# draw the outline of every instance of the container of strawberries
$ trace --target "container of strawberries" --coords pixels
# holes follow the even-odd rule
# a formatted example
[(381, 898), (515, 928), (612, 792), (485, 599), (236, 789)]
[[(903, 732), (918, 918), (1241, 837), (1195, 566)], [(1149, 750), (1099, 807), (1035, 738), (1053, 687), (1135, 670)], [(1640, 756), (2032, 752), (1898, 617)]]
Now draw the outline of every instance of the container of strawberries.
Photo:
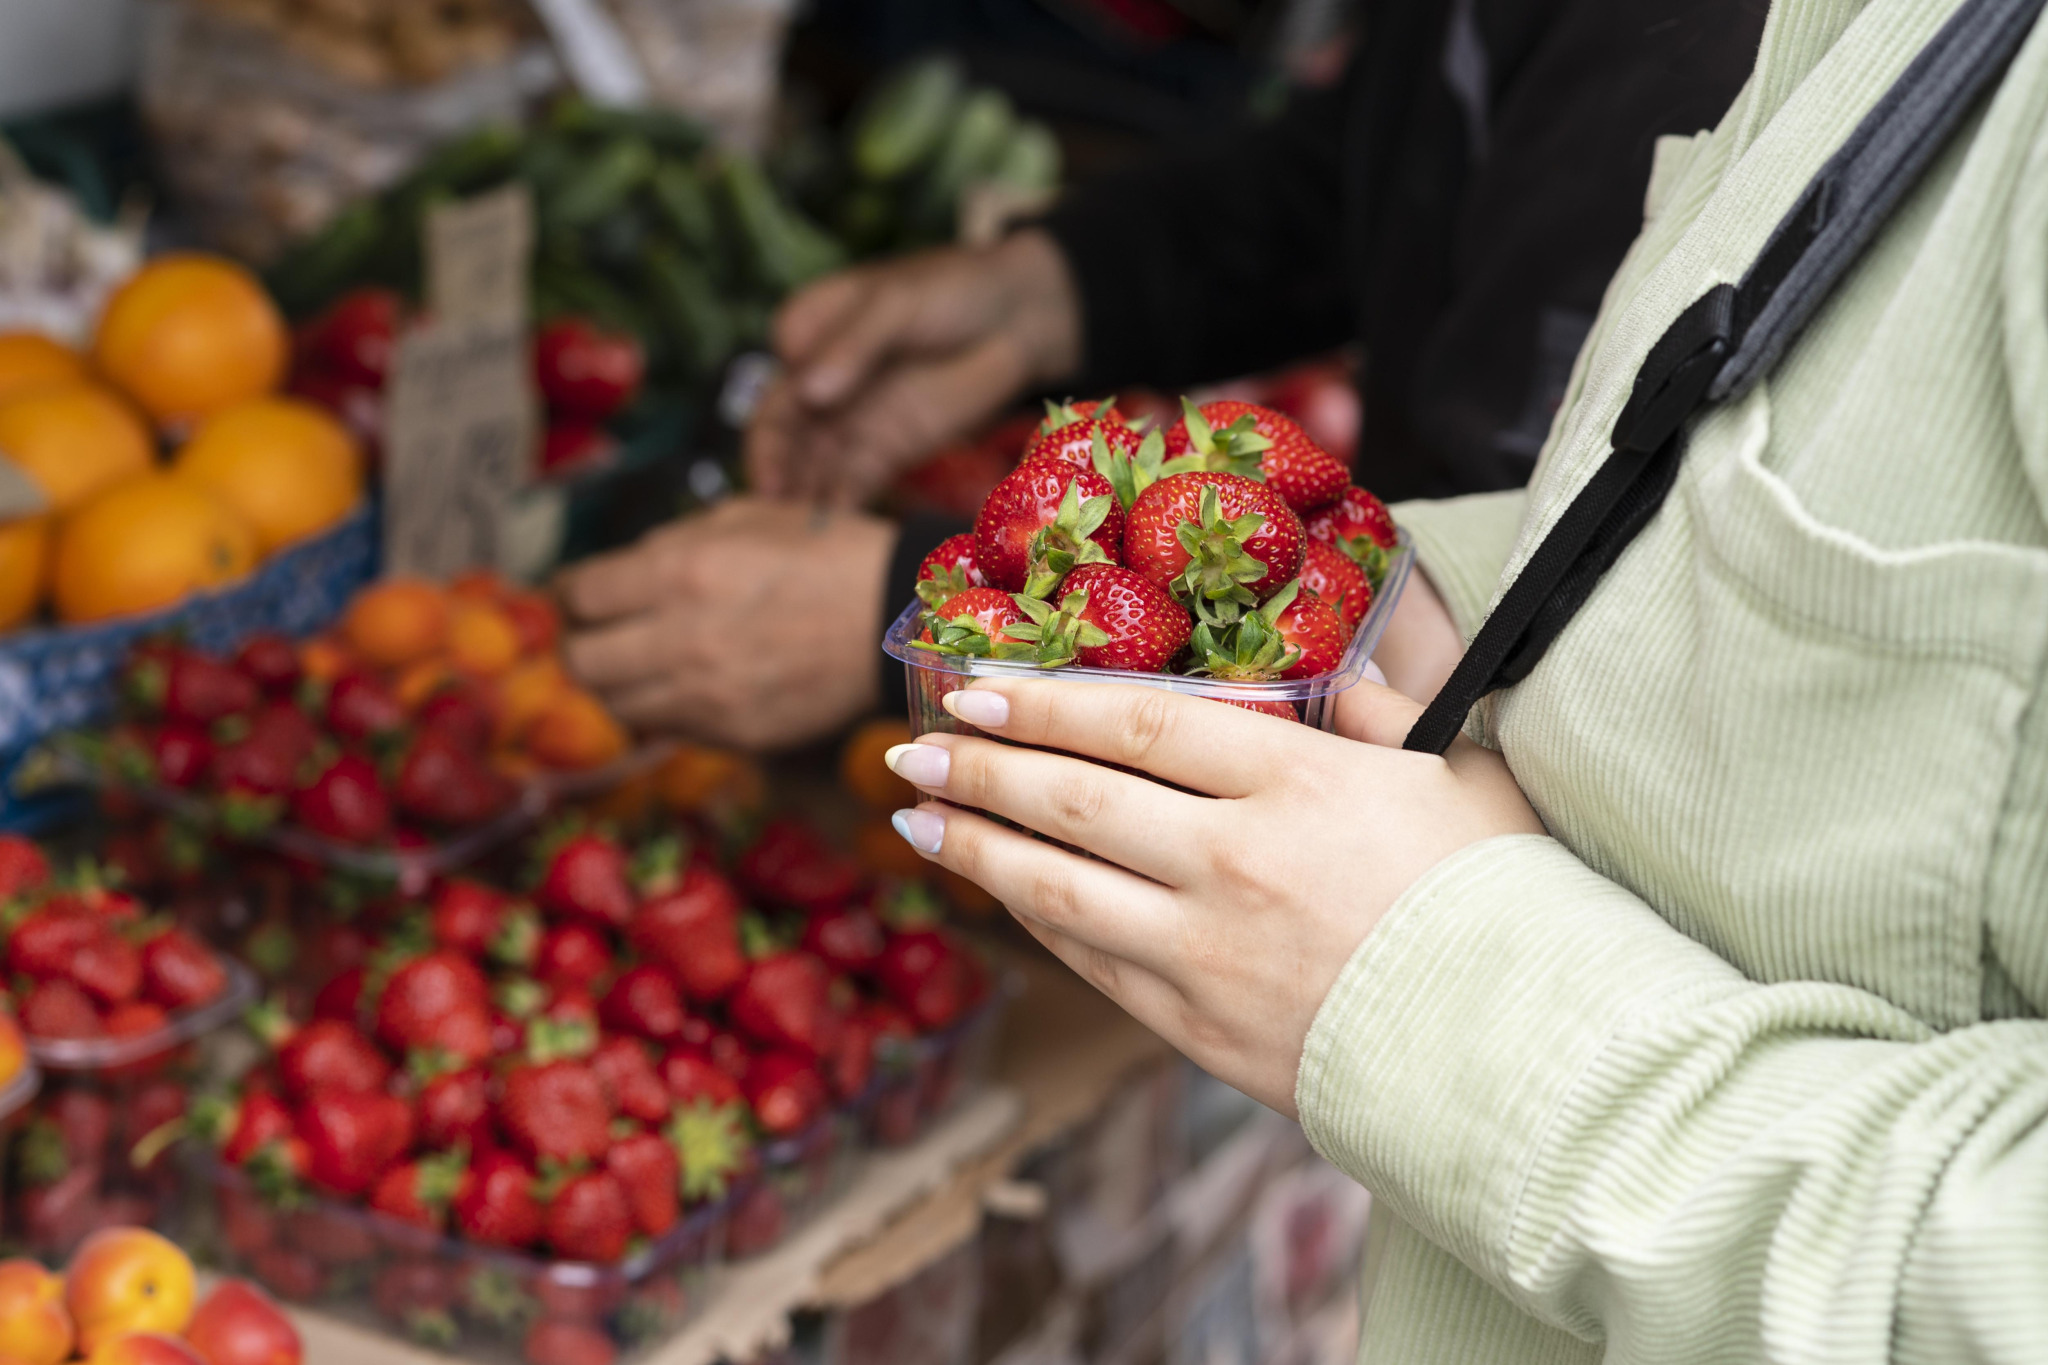
[(911, 726), (916, 733), (972, 731), (942, 708), (941, 698), (977, 677), (1040, 672), (1065, 679), (1147, 685), (1208, 698), (1328, 730), (1335, 725), (1335, 698), (1360, 679), (1411, 570), (1412, 550), (1383, 505), (1284, 413), (1232, 399), (1196, 405), (1183, 399), (1183, 417), (1163, 430), (1139, 431), (1108, 402), (1052, 406), (1015, 468), (983, 500), (972, 532), (947, 539), (920, 566), (918, 595), (886, 632), (884, 648), (906, 666)]
[(0, 835), (0, 905), (5, 905), (5, 960), (27, 1050), (43, 1072), (44, 1085), (23, 1113), (7, 1155), (8, 1235), (39, 1255), (60, 1257), (87, 1234), (103, 1226), (161, 1224), (175, 1214), (176, 1172), (155, 1148), (136, 1160), (136, 1146), (183, 1115), (187, 1093), (201, 1065), (199, 1042), (229, 1023), (255, 996), (249, 971), (124, 891), (104, 885), (90, 866), (65, 875), (55, 872), (43, 850), (26, 839)]

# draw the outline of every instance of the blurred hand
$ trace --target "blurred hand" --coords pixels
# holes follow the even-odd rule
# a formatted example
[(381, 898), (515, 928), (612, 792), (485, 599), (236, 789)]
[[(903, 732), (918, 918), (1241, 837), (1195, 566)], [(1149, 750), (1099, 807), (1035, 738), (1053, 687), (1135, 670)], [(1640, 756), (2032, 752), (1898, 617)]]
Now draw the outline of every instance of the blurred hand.
[(1374, 652), (1373, 661), (1380, 666), (1389, 685), (1425, 706), (1444, 685), (1464, 652), (1466, 641), (1426, 573), (1416, 566)]
[(1045, 233), (1028, 229), (986, 249), (947, 248), (834, 275), (798, 293), (785, 304), (775, 322), (775, 344), (788, 369), (764, 394), (747, 434), (746, 457), (752, 487), (763, 496), (856, 506), (945, 442), (969, 433), (1025, 390), (1055, 382), (1075, 369), (1080, 359), (1080, 308), (1064, 258)]
[(876, 656), (886, 568), (896, 533), (890, 522), (863, 514), (736, 498), (710, 511), (656, 529), (631, 548), (587, 561), (565, 572), (557, 584), (572, 627), (564, 652), (571, 673), (601, 696), (619, 718), (642, 730), (678, 732), (715, 744), (754, 750), (794, 746), (831, 732), (877, 704)]

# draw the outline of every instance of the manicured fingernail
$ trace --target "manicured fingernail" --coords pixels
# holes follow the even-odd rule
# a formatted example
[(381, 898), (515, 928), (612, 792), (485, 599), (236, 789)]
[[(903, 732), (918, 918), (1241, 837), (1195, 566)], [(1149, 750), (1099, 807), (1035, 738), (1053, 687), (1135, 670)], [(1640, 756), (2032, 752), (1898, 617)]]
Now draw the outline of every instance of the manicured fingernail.
[(917, 744), (900, 744), (890, 748), (885, 755), (885, 762), (898, 776), (916, 786), (931, 789), (940, 789), (944, 787), (950, 767), (950, 753), (942, 747)]
[(1365, 667), (1364, 676), (1368, 679), (1383, 686), (1388, 685), (1386, 677), (1375, 661), (1368, 660)]
[(1007, 722), (1010, 708), (1007, 699), (999, 693), (978, 689), (965, 689), (946, 694), (942, 699), (942, 705), (959, 720), (986, 729), (998, 728)]
[(921, 853), (936, 854), (942, 845), (945, 822), (943, 817), (933, 812), (921, 809), (897, 810), (891, 817), (891, 824), (904, 840)]

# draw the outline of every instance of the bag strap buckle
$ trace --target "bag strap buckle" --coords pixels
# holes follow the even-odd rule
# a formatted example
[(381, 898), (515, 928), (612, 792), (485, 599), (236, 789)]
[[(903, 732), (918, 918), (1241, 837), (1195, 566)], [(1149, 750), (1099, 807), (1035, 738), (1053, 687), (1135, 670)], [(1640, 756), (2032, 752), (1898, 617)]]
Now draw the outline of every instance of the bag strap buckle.
[(1702, 403), (1720, 369), (1734, 349), (1735, 286), (1725, 283), (1714, 286), (1688, 306), (1673, 322), (1650, 350), (1610, 437), (1614, 450), (1652, 454), (1664, 445)]

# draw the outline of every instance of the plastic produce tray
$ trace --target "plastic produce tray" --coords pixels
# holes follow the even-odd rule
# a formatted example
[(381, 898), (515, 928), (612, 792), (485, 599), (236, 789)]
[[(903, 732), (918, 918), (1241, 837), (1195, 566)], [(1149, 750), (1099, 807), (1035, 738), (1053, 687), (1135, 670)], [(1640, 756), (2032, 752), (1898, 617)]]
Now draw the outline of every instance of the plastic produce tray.
[(803, 1131), (762, 1145), (758, 1170), (737, 1183), (730, 1196), (731, 1214), (726, 1243), (727, 1255), (736, 1260), (773, 1250), (804, 1225), (849, 1183), (859, 1154), (860, 1114), (857, 1105), (827, 1113)]
[(866, 1140), (876, 1147), (903, 1146), (917, 1141), (940, 1119), (983, 1087), (991, 1070), (1003, 1012), (1017, 987), (1000, 978), (982, 1002), (945, 1030), (888, 1046), (877, 1059), (877, 1074), (860, 1106)]
[(119, 1072), (130, 1069), (145, 1069), (151, 1061), (172, 1052), (239, 1018), (244, 1010), (255, 1001), (260, 989), (254, 973), (243, 963), (223, 957), (229, 980), (220, 995), (206, 1004), (173, 1015), (163, 1028), (133, 1037), (81, 1039), (58, 1039), (26, 1034), (32, 1058), (47, 1072)]

